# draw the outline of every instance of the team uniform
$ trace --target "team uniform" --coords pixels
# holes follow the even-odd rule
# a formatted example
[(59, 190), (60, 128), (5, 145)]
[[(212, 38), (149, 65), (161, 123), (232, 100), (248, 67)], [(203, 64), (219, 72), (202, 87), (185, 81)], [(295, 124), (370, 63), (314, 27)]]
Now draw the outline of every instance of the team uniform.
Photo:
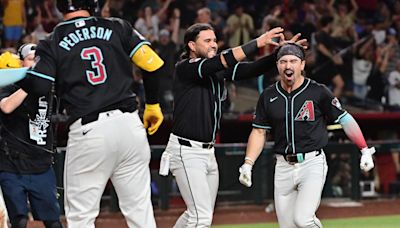
[[(31, 81), (23, 82), (27, 88), (37, 93), (48, 90), (51, 82), (56, 83), (56, 91), (70, 117), (70, 123), (64, 173), (65, 209), (68, 227), (94, 227), (94, 221), (99, 212), (101, 196), (109, 178), (111, 180), (117, 193), (121, 210), (127, 221), (129, 227), (156, 227), (151, 201), (149, 164), (150, 160), (150, 148), (147, 140), (146, 131), (138, 115), (136, 97), (130, 89), (133, 80), (131, 58), (145, 45), (150, 45), (128, 22), (118, 19), (108, 19), (93, 17), (74, 18), (59, 24), (49, 38), (39, 44), (36, 53), (38, 60), (33, 70), (28, 72), (37, 84), (31, 84)], [(157, 103), (157, 93), (148, 93), (147, 80), (154, 80), (144, 76), (147, 103)]]
[[(182, 214), (176, 223), (175, 227), (211, 227), (213, 213), (219, 182), (219, 173), (214, 151), (214, 145), (222, 114), (221, 109), (221, 103), (226, 97), (225, 80), (239, 80), (258, 76), (267, 68), (274, 66), (275, 60), (274, 56), (264, 57), (254, 62), (240, 62), (230, 68), (226, 69), (221, 62), (219, 54), (212, 58), (183, 59), (176, 64), (174, 79), (174, 106), (172, 131), (163, 157), (170, 157), (170, 170), (175, 177), (181, 194), (187, 206), (187, 210)], [(165, 170), (162, 162), (160, 170)]]
[(305, 78), (303, 84), (298, 88), (290, 93), (286, 92), (281, 86), (280, 81), (266, 89), (261, 95), (257, 105), (255, 118), (252, 127), (265, 129), (272, 134), (275, 142), (273, 150), (277, 158), (277, 163), (275, 169), (275, 202), (278, 220), (281, 227), (297, 227), (292, 221), (298, 221), (301, 225), (313, 227), (323, 227), (314, 213), (318, 207), (328, 168), (323, 150), (328, 142), (328, 133), (326, 129), (327, 122), (339, 122), (341, 118), (347, 115), (346, 111), (342, 109), (338, 99), (323, 85), (317, 83), (311, 79)]
[[(1, 113), (2, 128), (1, 129), (0, 166), (0, 185), (1, 185), (10, 220), (13, 225), (18, 224), (16, 221), (18, 217), (27, 217), (28, 211), (27, 199), (29, 199), (31, 209), (35, 220), (50, 221), (59, 221), (60, 211), (59, 205), (57, 200), (56, 181), (55, 175), (52, 165), (53, 161), (52, 148), (52, 143), (53, 137), (49, 117), (49, 106), (48, 101), (49, 96), (38, 96), (28, 95), (24, 100), (22, 104), (10, 114)], [(4, 98), (8, 97), (20, 88), (16, 86), (12, 85), (1, 89), (0, 100)]]

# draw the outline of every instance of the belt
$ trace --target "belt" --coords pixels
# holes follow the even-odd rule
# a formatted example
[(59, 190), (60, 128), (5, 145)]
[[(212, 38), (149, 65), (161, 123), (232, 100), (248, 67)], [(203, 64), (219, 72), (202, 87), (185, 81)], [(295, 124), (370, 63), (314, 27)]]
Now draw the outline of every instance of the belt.
[(214, 143), (205, 143), (189, 140), (184, 139), (180, 138), (178, 138), (178, 141), (180, 145), (191, 147), (200, 147), (204, 149), (212, 149), (214, 147)]
[[(84, 125), (85, 125), (98, 120), (99, 119), (99, 115), (102, 113), (105, 113), (113, 110), (106, 110), (108, 111), (97, 112), (88, 114), (82, 117), (81, 118), (81, 124)], [(120, 109), (114, 109), (116, 110), (120, 110), (122, 112), (129, 112), (129, 111), (122, 108), (118, 108)]]
[(319, 149), (314, 151), (303, 153), (299, 153), (282, 155), (282, 156), (286, 162), (287, 161), (289, 164), (293, 164), (300, 163), (306, 160), (311, 158), (316, 157), (322, 154), (323, 150), (324, 149)]

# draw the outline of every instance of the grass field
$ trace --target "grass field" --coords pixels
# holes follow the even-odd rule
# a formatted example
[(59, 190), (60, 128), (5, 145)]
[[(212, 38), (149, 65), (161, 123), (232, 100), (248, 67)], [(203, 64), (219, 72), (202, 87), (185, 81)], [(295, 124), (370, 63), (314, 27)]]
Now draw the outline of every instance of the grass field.
[[(377, 216), (375, 217), (362, 217), (358, 218), (340, 219), (326, 219), (322, 220), (324, 228), (339, 228), (337, 227), (344, 228), (400, 228), (400, 216)], [(251, 224), (229, 225), (220, 225), (212, 226), (212, 228), (277, 228), (279, 224), (275, 223), (263, 223), (261, 224)]]

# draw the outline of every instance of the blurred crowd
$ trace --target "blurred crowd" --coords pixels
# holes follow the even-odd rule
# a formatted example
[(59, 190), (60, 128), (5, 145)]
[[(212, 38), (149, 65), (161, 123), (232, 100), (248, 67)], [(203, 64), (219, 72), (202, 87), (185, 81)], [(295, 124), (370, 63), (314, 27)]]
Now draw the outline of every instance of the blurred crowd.
[[(174, 65), (179, 58), (183, 41), (183, 33), (188, 26), (196, 22), (212, 24), (216, 32), (220, 50), (236, 46), (249, 41), (265, 31), (277, 26), (283, 26), (287, 39), (300, 32), (308, 41), (306, 76), (326, 85), (349, 107), (380, 111), (385, 110), (396, 111), (400, 110), (400, 0), (302, 0), (247, 0), (246, 2), (237, 0), (100, 0), (100, 9), (98, 14), (104, 17), (117, 17), (126, 19), (144, 36), (153, 43), (154, 48), (165, 61), (164, 74), (161, 85), (162, 108), (166, 113), (171, 112), (173, 103), (172, 84)], [(9, 50), (14, 51), (23, 43), (36, 43), (48, 35), (62, 18), (56, 7), (55, 0), (1, 0), (1, 6), (1, 43), (2, 51)], [(261, 90), (275, 81), (277, 72), (275, 68), (259, 76), (261, 80), (256, 80), (239, 84), (228, 84), (229, 98), (240, 96), (237, 87), (244, 87), (255, 90)], [(135, 80), (134, 88), (138, 95), (143, 98), (143, 92), (140, 71), (134, 69), (132, 73)], [(224, 111), (234, 111), (233, 99), (227, 99)], [(259, 57), (273, 52), (273, 46), (260, 50)]]

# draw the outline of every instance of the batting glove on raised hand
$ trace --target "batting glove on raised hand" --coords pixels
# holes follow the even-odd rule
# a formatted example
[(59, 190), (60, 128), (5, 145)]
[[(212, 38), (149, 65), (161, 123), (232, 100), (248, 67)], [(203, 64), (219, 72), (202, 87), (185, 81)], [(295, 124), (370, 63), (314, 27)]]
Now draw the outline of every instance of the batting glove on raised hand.
[(247, 187), (251, 187), (252, 183), (251, 179), (252, 173), (252, 165), (245, 163), (239, 168), (240, 175), (239, 178), (240, 183), (246, 186)]
[(164, 118), (159, 104), (158, 103), (156, 104), (145, 104), (145, 108), (143, 117), (144, 127), (149, 130), (148, 131), (149, 135), (153, 135), (158, 129), (162, 122)]
[(367, 172), (373, 168), (374, 168), (374, 164), (372, 156), (375, 152), (375, 148), (373, 147), (369, 148), (368, 147), (361, 149), (362, 157), (361, 155), (360, 163), (360, 167), (363, 171)]

